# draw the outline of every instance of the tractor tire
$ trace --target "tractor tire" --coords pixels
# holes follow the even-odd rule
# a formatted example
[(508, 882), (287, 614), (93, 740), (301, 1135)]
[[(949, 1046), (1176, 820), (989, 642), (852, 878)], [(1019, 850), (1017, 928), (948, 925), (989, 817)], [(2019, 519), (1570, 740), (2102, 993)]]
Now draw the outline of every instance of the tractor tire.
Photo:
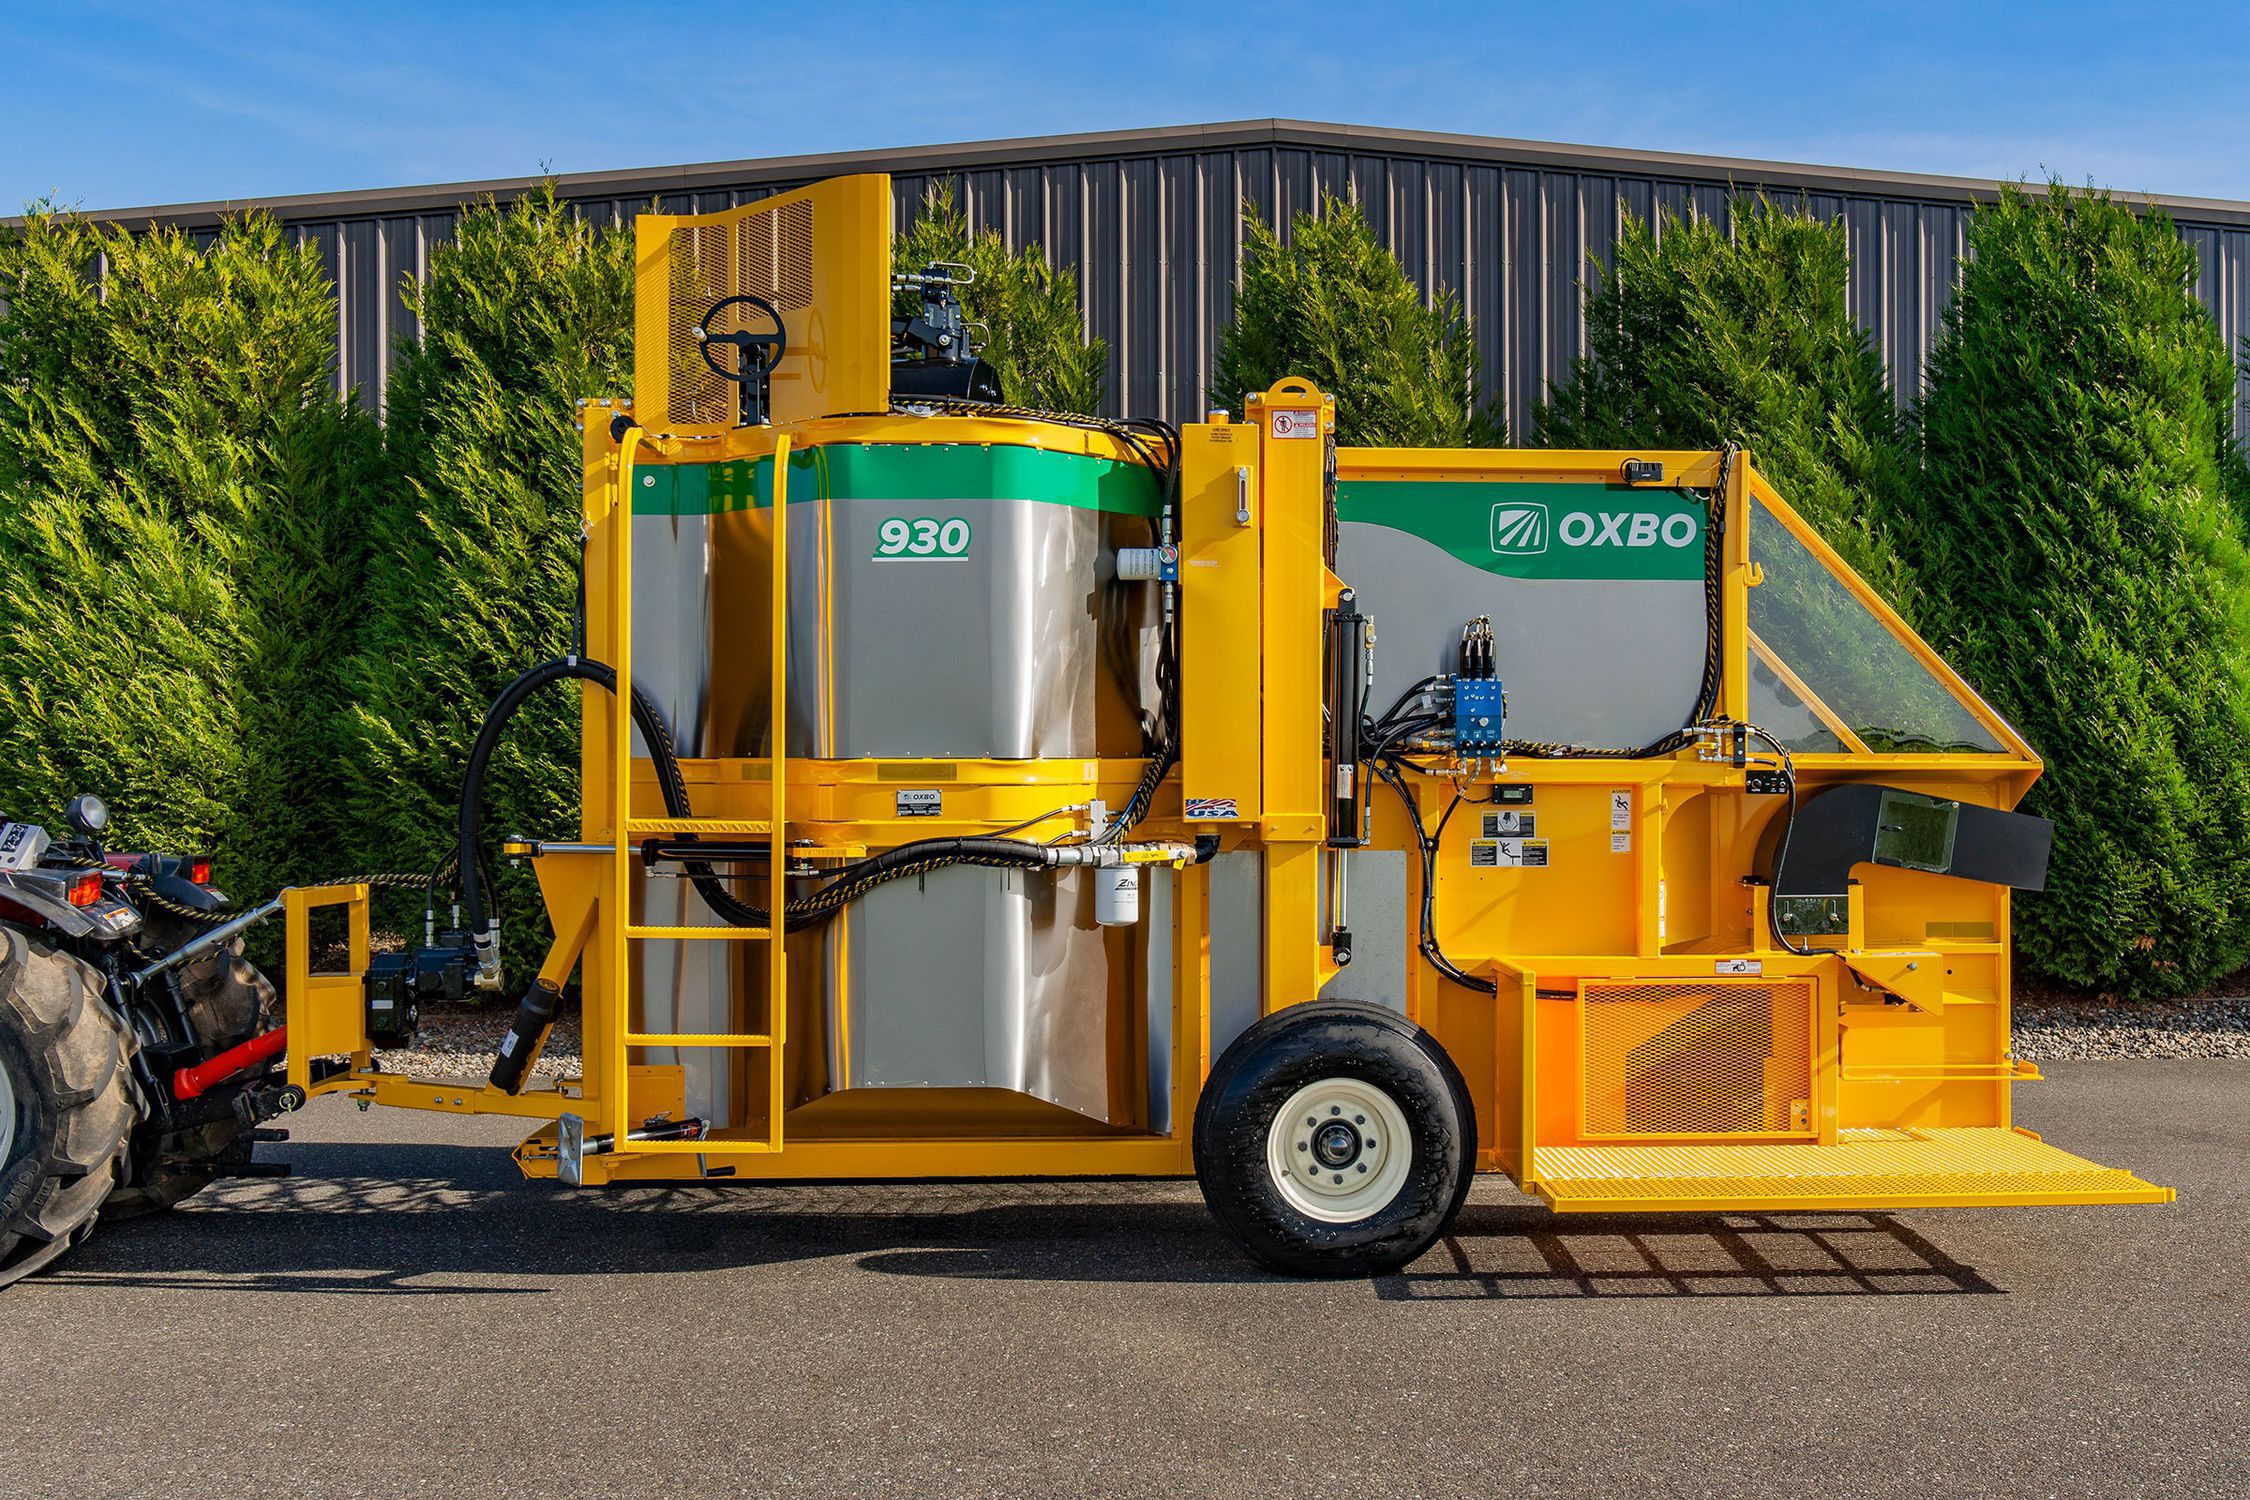
[(1417, 1258), (1443, 1233), (1465, 1198), (1474, 1176), (1476, 1133), (1473, 1103), (1457, 1069), (1431, 1035), (1393, 1011), (1357, 1002), (1329, 1001), (1295, 1005), (1260, 1020), (1234, 1041), (1214, 1065), (1197, 1105), (1193, 1148), (1198, 1181), (1212, 1214), (1255, 1260), (1274, 1270), (1307, 1277), (1361, 1277), (1394, 1272)]
[(17, 929), (0, 927), (0, 1286), (7, 1285), (50, 1263), (89, 1233), (99, 1211), (126, 1175), (128, 1145), (137, 1113), (131, 1070), (132, 1038), (104, 998), (104, 980), (93, 968)]
[[(178, 1131), (165, 1131), (155, 1120), (142, 1123), (131, 1142), (129, 1180), (110, 1199), (102, 1214), (113, 1222), (169, 1209), (223, 1176), (233, 1175), (250, 1162), (254, 1148), (241, 1121), (231, 1117)], [(269, 979), (239, 955), (239, 943), (208, 953), (180, 968), (178, 987), (196, 1037), (214, 1052), (247, 1040), (270, 1023), (278, 1024), (276, 992)], [(169, 952), (201, 931), (157, 912), (144, 914), (144, 938), (156, 952)]]

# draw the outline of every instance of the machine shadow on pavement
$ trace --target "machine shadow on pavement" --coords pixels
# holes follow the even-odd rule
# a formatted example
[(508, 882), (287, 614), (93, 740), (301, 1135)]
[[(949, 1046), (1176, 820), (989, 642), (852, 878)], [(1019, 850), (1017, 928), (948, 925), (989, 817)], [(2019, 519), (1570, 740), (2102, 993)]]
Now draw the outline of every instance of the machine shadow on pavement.
[[(69, 1266), (29, 1284), (390, 1296), (542, 1293), (573, 1277), (716, 1273), (841, 1257), (882, 1275), (974, 1281), (1298, 1284), (1253, 1267), (1217, 1229), (1190, 1183), (1005, 1181), (614, 1186), (598, 1193), (523, 1185), (504, 1156), (484, 1147), (296, 1145), (287, 1149), (299, 1176), (238, 1184), (175, 1214), (105, 1228)], [(1999, 1287), (1891, 1214), (1555, 1215), (1537, 1204), (1471, 1202), (1441, 1243), (1404, 1271), (1366, 1282), (1382, 1300), (1997, 1294)]]

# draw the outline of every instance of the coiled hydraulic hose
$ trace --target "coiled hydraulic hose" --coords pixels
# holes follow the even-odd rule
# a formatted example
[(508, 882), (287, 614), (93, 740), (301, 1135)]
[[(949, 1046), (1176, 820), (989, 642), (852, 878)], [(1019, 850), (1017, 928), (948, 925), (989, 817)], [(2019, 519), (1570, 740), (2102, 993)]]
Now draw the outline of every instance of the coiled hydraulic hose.
[[(464, 775), (459, 813), (457, 863), (462, 904), (469, 931), (481, 945), (487, 938), (479, 854), (483, 788), (487, 767), (507, 723), (535, 691), (551, 683), (572, 678), (592, 682), (614, 694), (617, 690), (616, 673), (608, 665), (577, 656), (565, 656), (535, 666), (511, 682), (494, 701), (472, 747)], [(692, 813), (669, 728), (660, 709), (636, 685), (630, 695), (632, 718), (649, 748), (667, 815), (687, 819)], [(689, 862), (684, 866), (696, 890), (718, 915), (734, 925), (762, 926), (767, 914), (734, 898), (708, 863)]]
[[(1054, 865), (1054, 851), (1042, 843), (995, 837), (944, 837), (905, 843), (840, 868), (820, 891), (785, 904), (783, 930), (789, 933), (817, 927), (879, 884), (955, 864), (1031, 869)], [(608, 665), (581, 657), (563, 657), (536, 666), (515, 679), (495, 700), (472, 748), (464, 776), (459, 823), (460, 892), (468, 930), (479, 943), (488, 942), (483, 892), (478, 877), (483, 785), (488, 765), (505, 725), (526, 700), (541, 687), (569, 677), (594, 683), (614, 694), (617, 675)], [(633, 719), (647, 745), (668, 816), (681, 820), (694, 816), (668, 724), (652, 699), (635, 687), (630, 704)], [(694, 889), (723, 921), (740, 926), (767, 926), (768, 912), (737, 899), (709, 862), (683, 857), (682, 865)]]

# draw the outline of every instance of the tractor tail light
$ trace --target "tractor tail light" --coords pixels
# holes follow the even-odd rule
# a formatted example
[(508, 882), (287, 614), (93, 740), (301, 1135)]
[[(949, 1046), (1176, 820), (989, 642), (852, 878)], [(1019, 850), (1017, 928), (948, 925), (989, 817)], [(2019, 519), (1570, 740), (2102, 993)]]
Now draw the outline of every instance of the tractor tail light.
[(103, 877), (99, 871), (89, 871), (73, 879), (68, 889), (67, 898), (70, 905), (81, 907), (90, 906), (102, 900), (104, 887)]
[(188, 866), (188, 878), (197, 885), (209, 885), (211, 878), (211, 860), (206, 856), (198, 856), (191, 859)]

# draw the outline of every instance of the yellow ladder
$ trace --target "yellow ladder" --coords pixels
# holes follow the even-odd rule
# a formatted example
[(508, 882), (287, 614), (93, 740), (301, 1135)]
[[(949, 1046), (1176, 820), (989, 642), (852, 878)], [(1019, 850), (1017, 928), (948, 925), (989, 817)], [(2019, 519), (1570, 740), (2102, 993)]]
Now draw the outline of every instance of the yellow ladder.
[[(786, 946), (772, 924), (784, 922), (786, 841), (787, 501), (789, 435), (777, 435), (772, 461), (772, 506), (768, 816), (760, 820), (684, 817), (635, 818), (631, 814), (632, 776), (632, 461), (641, 433), (629, 430), (620, 449), (611, 554), (614, 663), (619, 689), (612, 699), (611, 821), (614, 845), (609, 928), (621, 936), (607, 947), (609, 988), (617, 1013), (608, 1122), (617, 1154), (711, 1155), (774, 1153), (782, 1149), (783, 1068), (786, 1010)], [(649, 1047), (762, 1049), (767, 1055), (768, 1132), (764, 1139), (628, 1140), (628, 1132), (642, 1125), (628, 1097), (631, 1049)], [(654, 1032), (630, 1030), (632, 944), (646, 941), (761, 942), (767, 944), (768, 1031), (764, 1032)], [(768, 925), (764, 927), (653, 925), (631, 921), (631, 885), (636, 837), (685, 833), (768, 839)]]

